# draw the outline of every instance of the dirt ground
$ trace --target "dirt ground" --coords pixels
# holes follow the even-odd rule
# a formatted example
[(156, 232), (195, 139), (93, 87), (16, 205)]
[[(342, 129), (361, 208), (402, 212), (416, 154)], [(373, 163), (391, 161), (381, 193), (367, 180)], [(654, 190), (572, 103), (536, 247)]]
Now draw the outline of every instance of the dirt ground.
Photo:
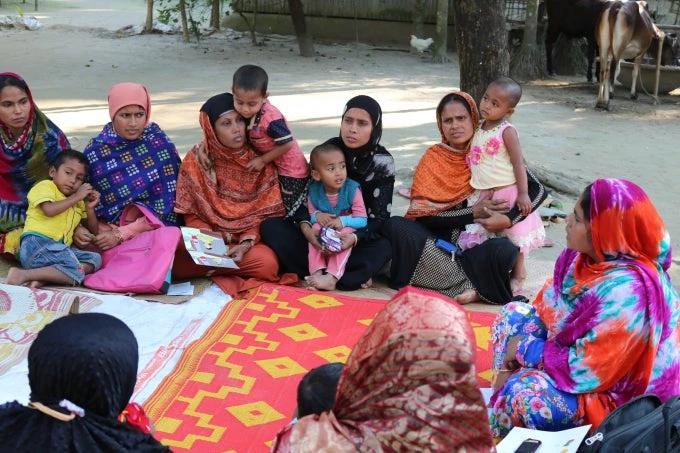
[[(442, 95), (459, 86), (459, 71), (456, 56), (450, 52), (451, 63), (437, 66), (428, 62), (428, 58), (407, 52), (406, 38), (402, 48), (385, 49), (357, 43), (316, 44), (316, 58), (299, 58), (295, 39), (290, 36), (264, 36), (264, 46), (254, 48), (246, 35), (228, 30), (213, 34), (198, 43), (182, 43), (180, 35), (124, 35), (114, 32), (124, 26), (143, 24), (146, 4), (140, 0), (44, 0), (35, 14), (31, 4), (3, 0), (0, 15), (13, 14), (19, 4), (27, 15), (35, 15), (45, 26), (37, 31), (0, 29), (0, 70), (16, 71), (25, 77), (40, 108), (66, 132), (75, 148), (82, 149), (109, 119), (106, 98), (110, 85), (127, 80), (147, 84), (152, 97), (152, 118), (168, 133), (182, 155), (201, 138), (197, 111), (208, 97), (230, 89), (232, 72), (243, 63), (261, 64), (269, 72), (271, 100), (284, 114), (305, 153), (317, 143), (337, 134), (343, 105), (352, 96), (365, 93), (376, 98), (384, 109), (383, 143), (395, 157), (398, 173), (397, 189), (409, 186), (412, 172), (424, 150), (439, 139), (433, 111)], [(524, 95), (514, 117), (527, 162), (545, 170), (549, 179), (558, 178), (571, 194), (554, 194), (570, 212), (578, 190), (597, 177), (620, 177), (634, 180), (647, 191), (665, 220), (676, 250), (680, 250), (680, 210), (674, 207), (680, 188), (677, 178), (680, 143), (680, 95), (663, 95), (658, 107), (643, 93), (637, 101), (629, 100), (620, 86), (608, 112), (594, 110), (598, 86), (585, 83), (585, 77), (557, 77), (524, 84)], [(539, 281), (550, 273), (553, 261), (564, 245), (564, 224), (553, 224), (547, 231), (557, 246), (534, 253), (528, 271)], [(403, 214), (407, 200), (395, 195), (393, 213)], [(673, 271), (676, 288), (680, 280), (676, 257)]]

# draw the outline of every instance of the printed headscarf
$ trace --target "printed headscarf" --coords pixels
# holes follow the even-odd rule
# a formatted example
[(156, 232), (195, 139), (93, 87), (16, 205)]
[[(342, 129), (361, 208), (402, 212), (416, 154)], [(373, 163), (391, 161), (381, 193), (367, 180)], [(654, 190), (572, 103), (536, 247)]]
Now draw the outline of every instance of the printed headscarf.
[(441, 113), (446, 104), (453, 102), (459, 102), (465, 105), (470, 114), (473, 130), (477, 128), (479, 121), (479, 113), (474, 100), (469, 94), (459, 91), (454, 91), (443, 97), (436, 110), (437, 124), (442, 139), (441, 143), (431, 146), (425, 153), (419, 162), (414, 174), (411, 190), (411, 201), (405, 217), (410, 218), (415, 218), (435, 215), (456, 206), (469, 197), (475, 191), (470, 185), (471, 173), (466, 161), (466, 156), (469, 149), (470, 141), (463, 150), (453, 148), (448, 141), (443, 129)]
[(157, 124), (149, 121), (150, 99), (148, 92), (144, 86), (132, 83), (121, 83), (113, 86), (109, 94), (109, 108), (112, 118), (119, 109), (128, 105), (139, 105), (145, 108), (147, 115), (147, 124), (138, 138), (131, 140), (121, 137), (115, 130), (112, 122), (108, 123), (99, 135), (90, 140), (83, 152), (90, 162), (90, 182), (101, 195), (100, 204), (94, 209), (97, 217), (109, 223), (116, 222), (125, 207), (132, 203), (142, 204), (155, 214), (165, 225), (179, 225), (179, 216), (174, 212), (177, 176), (179, 172), (180, 158), (175, 146)]
[(383, 309), (358, 341), (342, 370), (333, 411), (301, 418), (295, 425), (289, 425), (280, 432), (272, 449), (275, 453), (324, 451), (363, 452), (404, 451), (488, 452), (494, 450), (486, 409), (475, 375), (475, 340), (464, 310), (452, 300), (433, 292), (405, 286)]
[[(671, 260), (670, 238), (662, 220), (651, 201), (642, 189), (632, 182), (620, 179), (598, 179), (592, 185), (590, 191), (590, 234), (597, 261), (585, 254), (566, 249), (556, 261), (553, 279), (548, 281), (533, 304), (550, 333), (544, 351), (544, 367), (560, 389), (579, 394), (579, 406), (588, 422), (597, 425), (613, 408), (643, 393), (654, 393), (663, 400), (680, 393), (680, 383), (677, 378), (680, 368), (680, 333), (678, 325), (680, 314), (680, 301), (667, 273)], [(612, 343), (621, 347), (612, 349)]]
[(219, 142), (214, 130), (214, 122), (221, 116), (234, 110), (233, 96), (228, 92), (211, 97), (201, 108), (199, 120), (204, 136), (203, 144), (208, 155), (213, 160), (213, 168), (208, 172), (199, 164), (196, 155), (197, 144), (186, 156), (182, 164), (178, 185), (176, 211), (183, 214), (194, 214), (210, 225), (216, 231), (234, 234), (239, 234), (258, 226), (264, 220), (270, 217), (282, 217), (285, 213), (275, 167), (267, 164), (260, 172), (246, 170), (246, 165), (257, 155), (244, 136), (243, 146), (238, 149), (227, 148)]
[[(161, 452), (170, 451), (152, 437), (118, 421), (117, 417), (131, 398), (135, 386), (138, 361), (138, 345), (133, 333), (123, 322), (112, 316), (100, 313), (84, 313), (60, 318), (47, 325), (37, 336), (29, 351), (28, 360), (31, 403), (37, 407), (47, 407), (47, 411), (26, 407), (16, 402), (0, 405), (0, 444), (9, 451), (91, 452), (99, 451), (136, 452)], [(76, 414), (70, 421), (60, 420), (47, 413), (50, 409), (65, 415)], [(59, 405), (64, 399), (72, 404)]]
[(30, 90), (22, 77), (12, 72), (2, 72), (0, 77), (14, 78), (26, 85), (26, 92), (30, 105), (30, 111), (28, 120), (21, 134), (17, 137), (13, 136), (8, 126), (0, 121), (0, 232), (6, 232), (15, 228), (22, 227), (26, 219), (27, 199), (28, 192), (34, 184), (49, 177), (49, 168), (54, 159), (62, 150), (71, 148), (67, 138), (61, 130), (45, 116), (35, 104)]

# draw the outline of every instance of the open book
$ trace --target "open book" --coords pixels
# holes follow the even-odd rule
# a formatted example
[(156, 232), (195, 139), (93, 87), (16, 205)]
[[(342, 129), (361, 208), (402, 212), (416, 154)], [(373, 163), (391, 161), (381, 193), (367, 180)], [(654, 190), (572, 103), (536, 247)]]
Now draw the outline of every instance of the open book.
[(229, 249), (222, 238), (221, 234), (208, 230), (186, 227), (181, 227), (183, 239), (186, 248), (194, 261), (198, 264), (207, 266), (239, 269), (238, 265), (232, 259), (225, 256)]

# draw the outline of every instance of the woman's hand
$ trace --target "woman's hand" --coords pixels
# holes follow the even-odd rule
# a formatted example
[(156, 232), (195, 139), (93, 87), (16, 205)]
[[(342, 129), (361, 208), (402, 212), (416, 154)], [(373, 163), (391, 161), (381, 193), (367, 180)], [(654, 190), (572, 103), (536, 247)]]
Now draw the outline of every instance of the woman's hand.
[(100, 249), (104, 251), (112, 248), (116, 246), (120, 243), (120, 240), (113, 230), (101, 232), (95, 237), (94, 241), (95, 245)]
[(303, 223), (300, 227), (302, 233), (307, 241), (318, 251), (324, 253), (326, 252), (325, 248), (322, 245), (319, 240), (320, 232), (319, 230), (314, 230), (308, 223)]
[(77, 248), (84, 249), (90, 245), (92, 241), (92, 236), (88, 229), (80, 224), (76, 226), (73, 237), (73, 242)]
[(527, 193), (520, 193), (518, 195), (516, 203), (521, 212), (523, 216), (529, 215), (531, 211), (531, 201)]
[(355, 234), (350, 232), (351, 233), (341, 233), (336, 236), (342, 241), (341, 251), (347, 250), (348, 249), (354, 247), (356, 241), (355, 238)]
[(198, 146), (195, 153), (197, 160), (199, 164), (206, 172), (210, 172), (213, 167), (213, 161), (208, 154), (205, 148), (204, 142), (201, 142)]
[(509, 208), (507, 200), (499, 199), (495, 200), (489, 199), (485, 199), (477, 202), (473, 207), (473, 215), (474, 219), (478, 219), (485, 218), (489, 217), (491, 211), (503, 213), (508, 212)]
[(521, 338), (517, 336), (508, 341), (506, 350), (506, 354), (503, 360), (502, 367), (500, 370), (496, 370), (496, 378), (493, 384), (493, 392), (495, 393), (502, 388), (507, 380), (514, 372), (518, 370), (521, 366), (517, 359), (517, 349)]
[(247, 171), (258, 171), (262, 170), (265, 166), (266, 164), (260, 155), (250, 161), (245, 167)]
[(243, 244), (238, 244), (238, 245), (230, 247), (226, 255), (226, 256), (230, 258), (237, 264), (241, 262), (247, 252), (251, 247), (247, 245)]
[(485, 218), (479, 218), (475, 219), (475, 223), (479, 224), (489, 231), (493, 233), (499, 233), (512, 226), (512, 223), (509, 217), (497, 211), (491, 210), (487, 208), (483, 208), (488, 216)]

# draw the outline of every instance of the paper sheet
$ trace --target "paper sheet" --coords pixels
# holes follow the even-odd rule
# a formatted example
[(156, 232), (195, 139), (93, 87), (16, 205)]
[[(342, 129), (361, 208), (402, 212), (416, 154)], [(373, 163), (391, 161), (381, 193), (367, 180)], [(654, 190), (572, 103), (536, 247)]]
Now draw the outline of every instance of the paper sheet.
[(220, 234), (212, 231), (187, 227), (181, 227), (183, 239), (186, 248), (192, 258), (197, 264), (215, 267), (223, 267), (236, 269), (240, 268), (232, 259), (225, 256), (228, 251), (228, 249)]
[(523, 441), (530, 438), (540, 440), (542, 444), (535, 453), (576, 453), (579, 446), (586, 435), (591, 425), (586, 425), (581, 427), (556, 432), (540, 431), (517, 427), (513, 428), (510, 432), (496, 447), (498, 453), (514, 453), (515, 451)]
[(194, 286), (189, 282), (182, 282), (184, 283), (171, 284), (167, 292), (167, 296), (189, 296), (194, 295)]

